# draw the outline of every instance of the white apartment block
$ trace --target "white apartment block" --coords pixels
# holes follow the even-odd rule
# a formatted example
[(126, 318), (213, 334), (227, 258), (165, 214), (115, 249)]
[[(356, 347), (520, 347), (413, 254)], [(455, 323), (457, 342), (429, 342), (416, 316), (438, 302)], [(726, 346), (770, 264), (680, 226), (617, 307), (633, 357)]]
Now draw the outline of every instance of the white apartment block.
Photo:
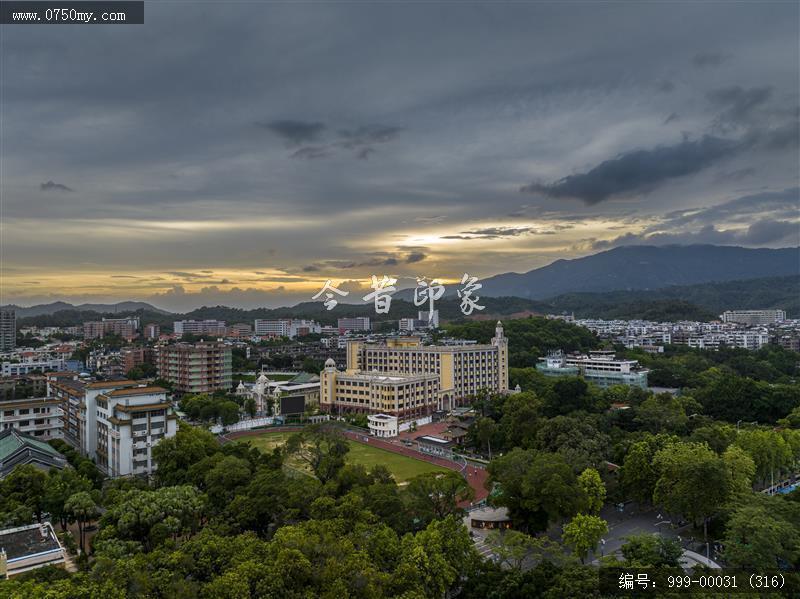
[(19, 399), (0, 401), (0, 431), (13, 429), (44, 441), (62, 437), (63, 424), (62, 419), (63, 412), (60, 407), (60, 400), (54, 397), (44, 397), (42, 398)]
[(338, 328), (340, 331), (371, 331), (370, 317), (353, 317), (351, 318), (338, 318)]
[(208, 319), (206, 320), (192, 320), (174, 321), (173, 326), (173, 331), (176, 336), (183, 336), (184, 334), (201, 335), (206, 335), (218, 337), (224, 337), (227, 331), (225, 321)]
[(256, 319), (254, 322), (254, 335), (259, 336), (286, 337), (290, 339), (310, 334), (318, 334), (322, 332), (322, 328), (319, 323), (312, 320), (292, 319)]
[(157, 469), (151, 451), (162, 438), (175, 436), (177, 426), (176, 417), (166, 396), (167, 391), (159, 387), (136, 386), (108, 391), (97, 396), (96, 401), (96, 424), (97, 442), (96, 449), (97, 463), (100, 468), (106, 470), (109, 476), (150, 475)]
[(721, 316), (722, 321), (727, 323), (730, 322), (753, 326), (772, 324), (786, 320), (786, 314), (784, 310), (768, 309), (763, 310), (739, 310), (725, 311)]
[(110, 476), (124, 476), (132, 474), (151, 474), (155, 469), (150, 450), (161, 438), (174, 436), (176, 429), (176, 417), (167, 396), (167, 391), (159, 387), (150, 387), (133, 380), (84, 382), (74, 379), (53, 380), (49, 381), (49, 389), (57, 399), (61, 412), (63, 439), (87, 456), (93, 459)]
[(20, 362), (11, 362), (7, 361), (2, 363), (2, 376), (7, 376), (26, 375), (36, 371), (62, 371), (66, 368), (64, 359), (60, 358), (48, 358), (46, 359), (38, 359), (24, 360)]

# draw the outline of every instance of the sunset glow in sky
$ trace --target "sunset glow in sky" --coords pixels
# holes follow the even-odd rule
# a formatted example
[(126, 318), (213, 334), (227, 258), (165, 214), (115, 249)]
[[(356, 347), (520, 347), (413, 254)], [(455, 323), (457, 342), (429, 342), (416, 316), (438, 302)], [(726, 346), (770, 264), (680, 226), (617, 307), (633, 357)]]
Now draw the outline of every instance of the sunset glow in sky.
[(754, 247), (783, 247), (800, 245), (798, 157), (798, 3), (751, 3), (567, 4), (341, 3), (265, 4), (232, 2), (216, 4), (147, 3), (145, 25), (117, 27), (8, 27), (3, 30), (2, 56), (2, 304), (143, 300), (173, 311), (218, 304), (246, 307), (285, 305), (308, 300), (328, 278), (354, 289), (373, 274), (397, 276), (406, 287), (421, 275), (455, 282), (465, 272), (481, 277), (509, 271), (524, 272), (562, 258), (578, 257), (624, 244), (708, 243)]

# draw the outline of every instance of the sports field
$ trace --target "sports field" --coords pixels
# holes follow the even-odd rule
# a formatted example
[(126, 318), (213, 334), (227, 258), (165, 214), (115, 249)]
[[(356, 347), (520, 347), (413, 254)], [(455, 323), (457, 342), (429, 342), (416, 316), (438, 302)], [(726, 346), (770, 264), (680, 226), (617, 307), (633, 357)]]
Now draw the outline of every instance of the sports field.
[[(403, 483), (416, 476), (430, 472), (448, 472), (445, 468), (423, 461), (397, 454), (362, 443), (348, 440), (350, 448), (346, 458), (347, 463), (364, 465), (368, 469), (377, 464), (384, 465), (392, 474), (398, 483)], [(283, 444), (293, 432), (272, 432), (254, 436), (243, 437), (241, 441), (248, 441), (255, 447), (263, 451), (270, 452), (276, 447)]]

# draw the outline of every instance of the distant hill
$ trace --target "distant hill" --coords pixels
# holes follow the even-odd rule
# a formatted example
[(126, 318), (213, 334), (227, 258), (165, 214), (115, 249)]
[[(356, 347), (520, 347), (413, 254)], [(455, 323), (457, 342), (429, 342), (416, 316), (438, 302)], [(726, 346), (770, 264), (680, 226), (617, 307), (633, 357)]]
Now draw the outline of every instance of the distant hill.
[[(479, 300), (486, 310), (473, 312), (472, 319), (517, 318), (533, 314), (573, 313), (578, 317), (645, 319), (658, 321), (675, 320), (714, 320), (726, 309), (778, 308), (786, 310), (789, 317), (800, 318), (800, 276), (788, 276), (671, 287), (652, 290), (570, 293), (542, 300), (532, 300), (515, 297), (486, 297)], [(394, 298), (389, 315), (376, 315), (372, 305), (339, 304), (334, 310), (328, 311), (321, 302), (305, 302), (292, 307), (247, 310), (223, 306), (203, 307), (184, 314), (175, 314), (150, 310), (137, 310), (126, 313), (139, 315), (143, 323), (155, 322), (170, 330), (175, 319), (219, 319), (229, 323), (251, 323), (258, 318), (298, 318), (313, 319), (325, 324), (335, 324), (339, 317), (367, 316), (376, 322), (390, 322), (406, 317), (416, 317), (418, 309), (412, 302)], [(86, 312), (71, 309), (20, 319), (19, 325), (66, 326), (115, 315), (107, 313)], [(458, 299), (445, 298), (436, 303), (442, 321), (464, 320)]]
[(558, 260), (547, 266), (524, 273), (506, 273), (483, 279), (483, 294), (496, 297), (510, 296), (534, 299), (552, 298), (566, 293), (585, 292), (600, 292), (620, 290), (653, 290), (675, 285), (689, 285), (768, 277), (800, 275), (800, 248), (770, 249), (754, 249), (731, 246), (695, 245), (684, 246), (626, 246), (571, 260)]
[(18, 319), (22, 318), (46, 315), (52, 315), (57, 312), (69, 310), (79, 312), (94, 312), (100, 314), (126, 314), (138, 311), (143, 311), (169, 314), (169, 312), (162, 310), (144, 302), (132, 301), (126, 301), (113, 304), (85, 304), (75, 305), (62, 301), (58, 301), (47, 304), (41, 304), (28, 307), (21, 307), (14, 305), (1, 306), (4, 309), (14, 309)]
[(564, 294), (536, 303), (539, 309), (552, 313), (574, 312), (577, 317), (625, 318), (638, 318), (656, 320), (696, 319), (701, 320), (717, 318), (723, 311), (731, 309), (784, 309), (789, 317), (800, 318), (800, 275), (783, 277), (772, 277), (685, 286), (672, 286), (654, 290), (615, 291), (600, 293), (576, 293)]

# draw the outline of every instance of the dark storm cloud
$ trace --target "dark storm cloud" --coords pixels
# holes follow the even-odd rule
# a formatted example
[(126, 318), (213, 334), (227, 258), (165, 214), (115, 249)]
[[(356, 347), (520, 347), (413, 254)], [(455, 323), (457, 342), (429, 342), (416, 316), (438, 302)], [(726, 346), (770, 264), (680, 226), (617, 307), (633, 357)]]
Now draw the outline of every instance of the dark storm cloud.
[(405, 259), (405, 263), (409, 264), (416, 263), (420, 262), (426, 259), (426, 254), (421, 252), (412, 252), (407, 255)]
[(286, 141), (291, 144), (298, 145), (304, 143), (316, 141), (325, 129), (325, 125), (320, 122), (311, 122), (296, 120), (277, 120), (264, 123), (256, 123), (261, 127), (266, 128)]
[(672, 81), (668, 80), (661, 80), (657, 86), (657, 90), (662, 93), (670, 93), (675, 90), (675, 85)]
[(665, 214), (658, 223), (648, 226), (638, 233), (628, 233), (610, 240), (595, 241), (592, 245), (592, 249), (605, 249), (619, 245), (687, 243), (736, 244), (754, 246), (782, 244), (798, 245), (800, 233), (800, 186), (777, 191), (770, 191), (747, 195), (707, 208), (676, 211)]
[(43, 191), (53, 191), (70, 192), (74, 192), (74, 189), (62, 184), (53, 182), (52, 180), (40, 184), (40, 189)]
[(351, 130), (340, 130), (339, 134), (342, 141), (336, 142), (343, 147), (354, 149), (364, 146), (369, 146), (373, 144), (384, 143), (391, 141), (402, 131), (401, 127), (381, 125), (368, 125)]
[(591, 205), (613, 198), (626, 197), (636, 194), (647, 193), (670, 180), (696, 173), (709, 167), (724, 159), (732, 156), (742, 149), (741, 143), (713, 136), (705, 136), (698, 140), (687, 140), (671, 146), (662, 146), (649, 150), (638, 150), (622, 154), (612, 159), (605, 161), (585, 173), (567, 176), (551, 184), (532, 183), (521, 188), (523, 192), (539, 194), (558, 199), (577, 199)]
[(731, 56), (717, 52), (702, 52), (694, 55), (692, 59), (692, 64), (696, 67), (700, 68), (713, 67), (717, 67), (730, 60)]
[(667, 116), (663, 122), (665, 125), (669, 123), (679, 119), (679, 115), (677, 113), (673, 112)]
[(710, 91), (707, 95), (708, 100), (723, 111), (716, 117), (715, 126), (724, 129), (750, 123), (753, 112), (768, 101), (772, 94), (772, 88), (768, 86), (745, 89), (740, 86), (732, 86)]
[(720, 229), (713, 225), (709, 224), (696, 231), (652, 233), (648, 235), (629, 233), (611, 240), (596, 241), (592, 245), (593, 249), (600, 250), (627, 245), (639, 245), (704, 244), (729, 245), (762, 246), (776, 244), (795, 247), (800, 245), (800, 223), (764, 219), (755, 222), (743, 229)]
[(314, 147), (310, 146), (308, 147), (304, 147), (297, 150), (291, 154), (291, 158), (307, 160), (311, 160), (323, 158), (330, 156), (331, 154), (330, 150), (326, 147)]
[[(331, 157), (341, 150), (351, 151), (354, 157), (360, 160), (366, 160), (376, 151), (373, 145), (384, 144), (393, 140), (404, 129), (400, 127), (383, 125), (369, 125), (351, 129), (344, 129), (337, 131), (336, 135), (327, 143), (302, 147), (291, 154), (291, 158), (311, 160)], [(292, 141), (321, 141), (316, 133), (312, 139), (302, 140), (297, 139)], [(289, 121), (294, 124), (299, 121)]]

